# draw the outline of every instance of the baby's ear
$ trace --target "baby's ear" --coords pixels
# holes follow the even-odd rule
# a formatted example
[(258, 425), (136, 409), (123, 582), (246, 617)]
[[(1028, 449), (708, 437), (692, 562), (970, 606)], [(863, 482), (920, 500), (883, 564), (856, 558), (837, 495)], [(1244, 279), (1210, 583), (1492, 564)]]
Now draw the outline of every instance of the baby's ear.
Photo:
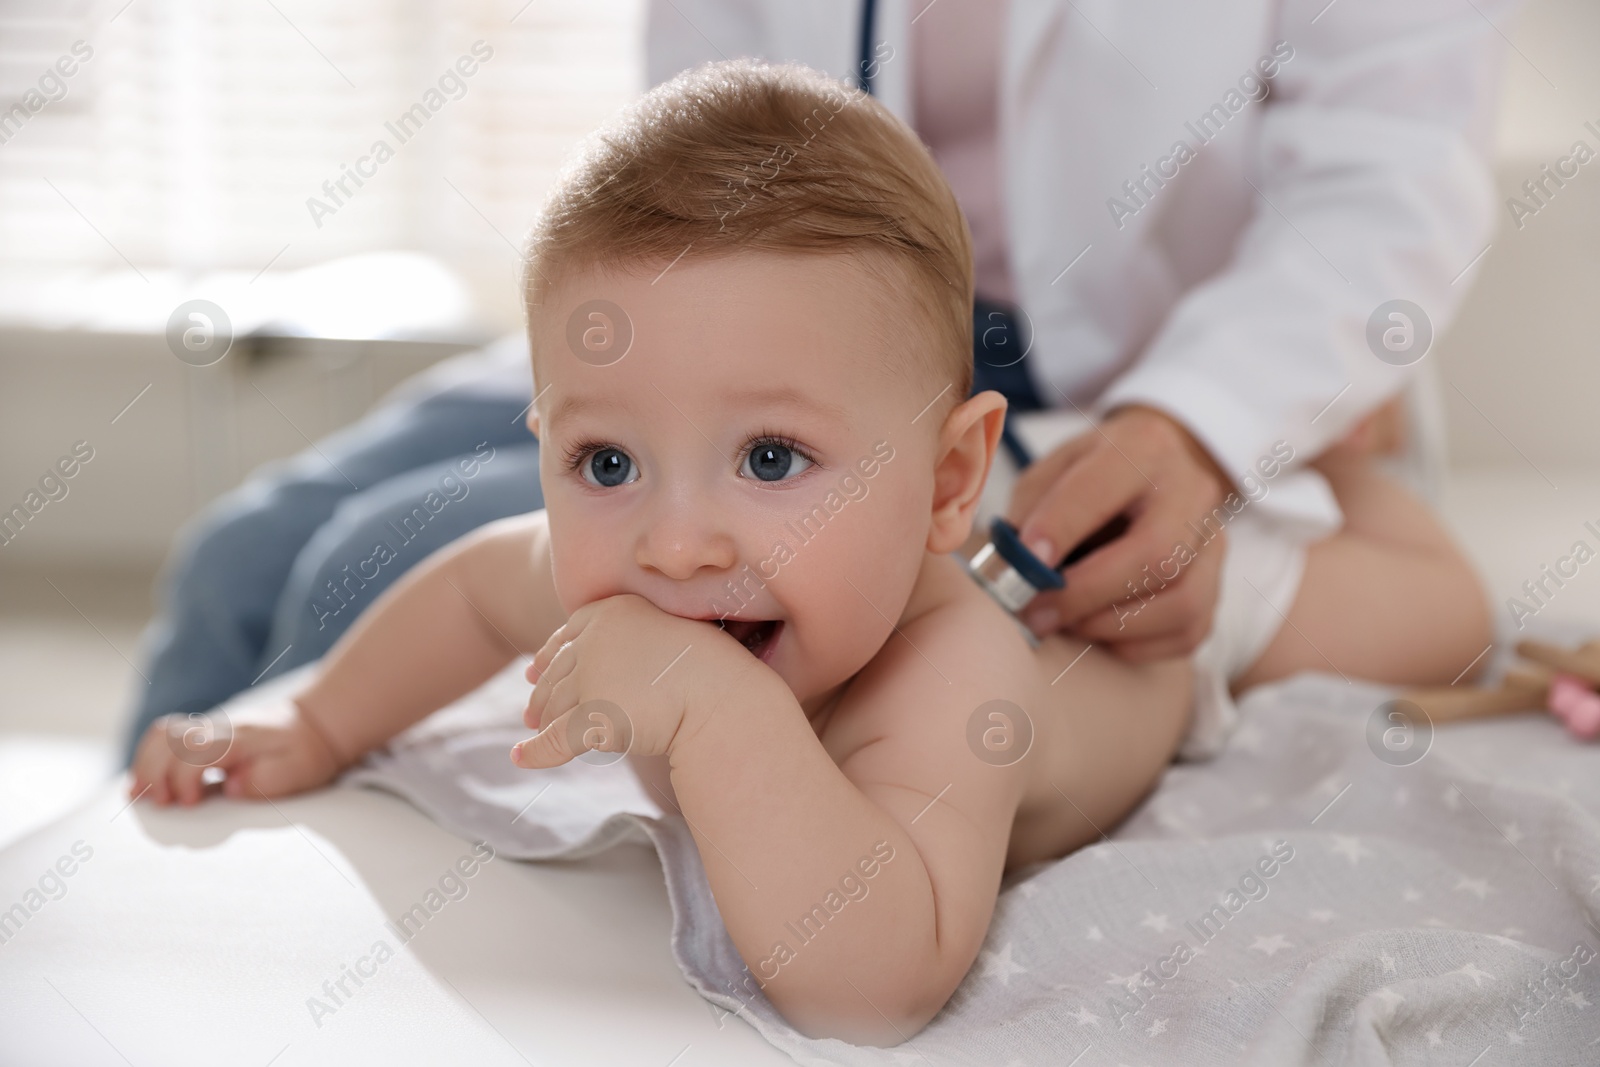
[(942, 555), (959, 549), (969, 535), (987, 476), (1001, 435), (1007, 403), (1003, 395), (987, 389), (971, 397), (954, 408), (946, 418), (941, 431), (934, 471), (934, 493), (927, 551)]

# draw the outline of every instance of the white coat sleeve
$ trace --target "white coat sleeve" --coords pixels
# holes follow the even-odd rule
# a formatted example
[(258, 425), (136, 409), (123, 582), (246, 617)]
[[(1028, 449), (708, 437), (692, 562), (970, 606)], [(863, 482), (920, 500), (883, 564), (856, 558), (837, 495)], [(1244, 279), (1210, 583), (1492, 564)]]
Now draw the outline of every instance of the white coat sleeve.
[(1515, 0), (1339, 0), (1312, 24), (1323, 3), (1284, 0), (1281, 36), (1295, 49), (1272, 86), (1248, 178), (1257, 187), (1255, 216), (1243, 231), (1230, 264), (1183, 296), (1139, 360), (1096, 401), (1099, 413), (1129, 402), (1147, 404), (1177, 417), (1232, 474), (1249, 470), (1281, 440), (1290, 443), (1298, 460), (1313, 457), (1404, 385), (1409, 370), (1378, 359), (1366, 342), (1368, 318), (1392, 298), (1410, 300), (1426, 311), (1436, 337), (1455, 314), (1472, 276), (1457, 278), (1489, 242), (1495, 218), (1494, 186), (1487, 161), (1501, 69)]

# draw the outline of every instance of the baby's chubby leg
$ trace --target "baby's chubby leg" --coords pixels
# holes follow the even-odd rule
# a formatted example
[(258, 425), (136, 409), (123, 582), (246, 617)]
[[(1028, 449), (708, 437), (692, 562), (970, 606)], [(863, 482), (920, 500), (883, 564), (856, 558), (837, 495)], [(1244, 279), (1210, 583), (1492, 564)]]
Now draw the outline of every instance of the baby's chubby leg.
[(1479, 577), (1441, 522), (1424, 503), (1383, 473), (1372, 458), (1355, 449), (1335, 448), (1312, 463), (1326, 477), (1345, 516), (1345, 526), (1334, 535), (1309, 546), (1304, 574), (1287, 619), (1260, 657), (1233, 682), (1235, 692), (1303, 670), (1334, 672), (1390, 684), (1450, 684), (1480, 655), (1493, 638), (1488, 602)]

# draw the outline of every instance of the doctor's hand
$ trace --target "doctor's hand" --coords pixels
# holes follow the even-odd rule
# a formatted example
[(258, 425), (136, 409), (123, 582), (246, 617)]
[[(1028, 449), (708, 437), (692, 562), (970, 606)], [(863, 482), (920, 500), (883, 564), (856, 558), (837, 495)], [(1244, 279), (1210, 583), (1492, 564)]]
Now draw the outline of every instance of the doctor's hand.
[(1040, 637), (1063, 629), (1082, 639), (1103, 644), (1126, 661), (1142, 662), (1190, 654), (1209, 633), (1218, 595), (1225, 535), (1217, 534), (1206, 544), (1194, 530), (1231, 489), (1231, 480), (1184, 427), (1162, 412), (1137, 405), (1116, 409), (1103, 422), (1036, 461), (1021, 474), (1007, 516), (1030, 549), (1053, 564), (1117, 514), (1128, 516), (1126, 532), (1064, 569), (1065, 590), (1038, 595), (1024, 611), (1024, 619)]

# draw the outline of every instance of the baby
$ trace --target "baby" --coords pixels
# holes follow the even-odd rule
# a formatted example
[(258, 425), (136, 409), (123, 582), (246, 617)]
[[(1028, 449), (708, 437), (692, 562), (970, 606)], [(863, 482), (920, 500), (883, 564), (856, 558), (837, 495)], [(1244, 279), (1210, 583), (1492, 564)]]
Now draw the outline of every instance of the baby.
[[(802, 1033), (889, 1045), (915, 1034), (944, 1004), (976, 958), (1007, 870), (1060, 856), (1101, 837), (1153, 787), (1187, 729), (1193, 678), (1187, 659), (1134, 665), (1057, 634), (1034, 647), (959, 561), (1001, 431), (1005, 399), (971, 390), (973, 270), (968, 231), (952, 193), (917, 136), (873, 99), (803, 68), (739, 61), (703, 66), (653, 90), (594, 138), (546, 203), (529, 244), (525, 283), (537, 394), (527, 422), (539, 438), (545, 510), (488, 525), (418, 565), (367, 612), (290, 699), (233, 713), (223, 792), (230, 797), (278, 796), (322, 786), (365, 753), (530, 653), (527, 725), (538, 732), (511, 751), (519, 767), (552, 768), (587, 750), (624, 751), (649, 792), (687, 820), (730, 937), (772, 1003)], [(174, 758), (158, 722), (140, 743), (131, 790), (160, 803), (198, 801), (203, 768)], [(800, 943), (791, 926), (856, 871), (873, 879), (871, 895), (819, 920), (828, 933)]]

